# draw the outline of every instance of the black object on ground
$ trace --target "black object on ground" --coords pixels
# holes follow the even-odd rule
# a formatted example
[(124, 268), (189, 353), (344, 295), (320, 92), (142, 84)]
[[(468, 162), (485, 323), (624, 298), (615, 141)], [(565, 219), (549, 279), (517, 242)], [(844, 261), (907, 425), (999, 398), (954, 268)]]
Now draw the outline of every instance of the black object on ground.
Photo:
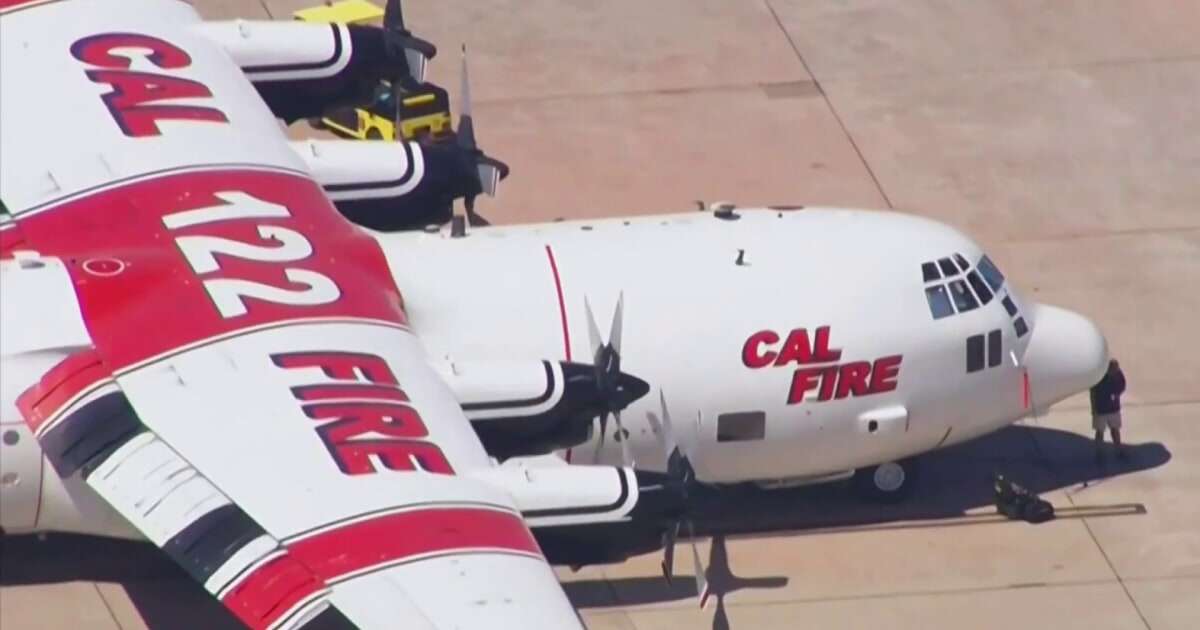
[(997, 472), (993, 478), (994, 500), (998, 513), (1014, 520), (1021, 520), (1036, 524), (1048, 521), (1054, 518), (1054, 509), (1052, 505), (1027, 489)]

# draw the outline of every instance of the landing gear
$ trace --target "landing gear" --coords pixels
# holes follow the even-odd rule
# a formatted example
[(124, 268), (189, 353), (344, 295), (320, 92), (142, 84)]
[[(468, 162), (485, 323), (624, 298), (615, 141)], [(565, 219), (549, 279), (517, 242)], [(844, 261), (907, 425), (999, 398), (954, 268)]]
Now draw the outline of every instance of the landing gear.
[(880, 503), (896, 503), (902, 501), (911, 495), (915, 486), (917, 468), (915, 459), (910, 458), (896, 462), (887, 462), (877, 465), (856, 470), (853, 477), (853, 484), (858, 494), (868, 500)]

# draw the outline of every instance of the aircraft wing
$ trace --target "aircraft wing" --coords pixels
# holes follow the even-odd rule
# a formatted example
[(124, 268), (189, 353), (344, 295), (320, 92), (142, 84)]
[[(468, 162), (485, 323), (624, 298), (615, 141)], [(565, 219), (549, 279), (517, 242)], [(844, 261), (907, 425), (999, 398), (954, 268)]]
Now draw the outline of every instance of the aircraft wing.
[[(341, 217), (292, 152), (244, 76), (220, 50), (187, 28), (198, 19), (190, 6), (170, 0), (15, 2), (0, 5), (0, 160), (0, 192), (12, 216), (3, 226), (0, 256), (14, 255), (24, 265), (63, 265), (62, 287), (47, 287), (48, 294), (74, 296), (91, 344), (78, 346), (20, 398), (19, 406), (60, 475), (79, 475), (148, 538), (170, 555), (251, 628), (570, 628), (580, 623), (509, 495), (470, 474), (492, 465), (452, 394), (429, 365), (420, 343), (407, 327), (401, 297), (376, 241)], [(29, 124), (49, 116), (56, 125)]]

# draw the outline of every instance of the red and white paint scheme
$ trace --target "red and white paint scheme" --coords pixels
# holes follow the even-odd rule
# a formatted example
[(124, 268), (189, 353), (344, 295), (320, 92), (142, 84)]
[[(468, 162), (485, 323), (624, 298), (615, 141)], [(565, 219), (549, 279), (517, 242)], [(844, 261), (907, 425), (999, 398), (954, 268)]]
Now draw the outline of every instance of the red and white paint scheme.
[[(1064, 309), (1026, 301), (970, 238), (940, 223), (899, 213), (815, 208), (789, 211), (761, 208), (525, 226), (474, 228), (468, 238), (452, 239), (445, 234), (402, 233), (379, 236), (397, 283), (404, 290), (410, 325), (433, 356), (486, 358), (526, 355), (589, 360), (585, 299), (597, 313), (606, 313), (624, 296), (622, 368), (668, 394), (678, 441), (687, 449), (701, 481), (801, 483), (884, 465), (882, 484), (905, 483), (892, 463), (993, 431), (1088, 388), (1100, 378), (1108, 360), (1105, 338), (1088, 319)], [(621, 413), (638, 469), (663, 470), (666, 464), (654, 427), (661, 401), (646, 395)], [(611, 422), (599, 461), (620, 463), (623, 452)], [(598, 437), (572, 450), (572, 460), (591, 464)], [(935, 319), (926, 290), (950, 300)], [(956, 308), (951, 286), (965, 289)], [(924, 279), (924, 266), (934, 266), (937, 278)]]
[[(0, 196), (10, 214), (4, 221), (3, 419), (5, 532), (50, 528), (119, 533), (130, 526), (166, 551), (250, 628), (364, 628), (419, 627), (566, 628), (580, 625), (507, 488), (480, 477), (494, 468), (450, 388), (437, 374), (407, 322), (400, 297), (378, 243), (338, 214), (237, 64), (200, 30), (192, 7), (170, 0), (69, 0), (58, 2), (4, 2), (0, 16)], [(117, 512), (94, 520), (97, 495)], [(84, 523), (52, 522), (65, 512), (83, 513)], [(14, 447), (37, 440), (46, 458)]]
[[(911, 457), (998, 429), (1093, 385), (1107, 366), (1107, 346), (1096, 326), (1079, 314), (1026, 301), (969, 237), (933, 221), (892, 213), (828, 209), (740, 209), (611, 220), (384, 234), (353, 226), (330, 205), (337, 187), (386, 175), (370, 169), (389, 153), (406, 173), (428, 168), (428, 160), (397, 145), (289, 144), (252, 82), (256, 75), (318, 80), (341, 71), (303, 62), (341, 64), (336, 27), (312, 27), (278, 55), (231, 24), (205, 28), (189, 5), (171, 0), (0, 2), (0, 197), (11, 214), (0, 223), (0, 361), (0, 525), (6, 533), (61, 531), (144, 537), (161, 547), (252, 628), (298, 627), (319, 617), (331, 627), (568, 628), (580, 624), (543, 557), (576, 565), (594, 556), (565, 554), (540, 531), (644, 521), (643, 541), (659, 541), (672, 512), (656, 513), (650, 474), (668, 469), (662, 429), (668, 399), (674, 434), (703, 482), (807, 483), (857, 473), (882, 497), (908, 490)], [(627, 387), (621, 426), (580, 437), (599, 405), (591, 386), (614, 377)], [(588, 321), (618, 305), (619, 374), (591, 374), (599, 343)], [(582, 466), (536, 466), (518, 455), (553, 451)], [(254, 37), (285, 39), (287, 26), (251, 27)], [(627, 446), (638, 471), (623, 466)]]

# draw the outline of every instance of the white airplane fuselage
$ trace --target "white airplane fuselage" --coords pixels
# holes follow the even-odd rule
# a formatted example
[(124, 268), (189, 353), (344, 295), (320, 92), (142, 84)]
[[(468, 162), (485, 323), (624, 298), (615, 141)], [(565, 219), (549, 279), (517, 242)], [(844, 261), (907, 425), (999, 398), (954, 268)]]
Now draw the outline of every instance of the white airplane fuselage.
[[(971, 239), (940, 223), (899, 213), (831, 209), (783, 210), (737, 210), (739, 218), (721, 219), (708, 212), (474, 229), (466, 238), (448, 238), (444, 232), (384, 234), (378, 236), (406, 301), (411, 323), (431, 355), (453, 359), (543, 357), (592, 361), (584, 304), (587, 299), (605, 336), (619, 294), (625, 299), (621, 369), (648, 382), (653, 390), (621, 414), (638, 468), (665, 469), (664, 447), (652, 428), (661, 415), (663, 393), (680, 443), (690, 452), (700, 480), (717, 483), (821, 476), (907, 457), (989, 433), (1096, 383), (1108, 362), (1104, 338), (1091, 322), (1065, 310), (1025, 302), (1007, 281), (986, 305), (935, 320), (926, 297), (923, 278), (921, 264), (960, 254), (974, 270), (983, 253)], [(737, 420), (723, 430), (722, 415), (760, 413), (765, 419), (761, 439), (732, 439)], [(984, 369), (967, 372), (967, 338), (984, 335)], [(624, 456), (611, 421), (599, 461), (618, 465)], [(592, 463), (598, 435), (572, 452), (571, 456)], [(1023, 316), (1029, 331), (1019, 336), (1013, 321)], [(1007, 295), (1019, 312), (1011, 316), (1001, 302)], [(1000, 347), (986, 347), (993, 330)]]
[[(959, 267), (952, 279), (923, 280), (922, 264), (960, 256), (975, 273), (984, 252), (969, 238), (940, 223), (895, 213), (823, 209), (788, 211), (738, 210), (734, 219), (699, 213), (474, 229), (464, 238), (451, 238), (447, 231), (376, 234), (403, 295), (411, 326), (431, 356), (441, 360), (538, 359), (592, 362), (585, 298), (605, 335), (619, 295), (625, 297), (621, 370), (649, 382), (652, 391), (621, 413), (637, 468), (665, 470), (664, 443), (653, 427), (661, 425), (664, 399), (675, 435), (705, 483), (815, 478), (909, 457), (991, 432), (1086, 388), (1097, 381), (1108, 363), (1105, 339), (1087, 318), (1053, 307), (1025, 302), (1007, 281), (985, 305), (934, 319), (925, 289), (968, 277)], [(6, 532), (66, 531), (128, 537), (138, 536), (80, 481), (58, 479), (15, 409), (15, 397), (67, 351), (16, 355), (4, 350), (0, 472), (0, 524)], [(597, 457), (597, 436), (566, 454), (577, 462), (621, 464), (622, 451), (613, 422)], [(1022, 318), (1029, 330), (1019, 335), (1015, 319)], [(1011, 315), (1002, 301), (1007, 297), (1017, 312)]]

